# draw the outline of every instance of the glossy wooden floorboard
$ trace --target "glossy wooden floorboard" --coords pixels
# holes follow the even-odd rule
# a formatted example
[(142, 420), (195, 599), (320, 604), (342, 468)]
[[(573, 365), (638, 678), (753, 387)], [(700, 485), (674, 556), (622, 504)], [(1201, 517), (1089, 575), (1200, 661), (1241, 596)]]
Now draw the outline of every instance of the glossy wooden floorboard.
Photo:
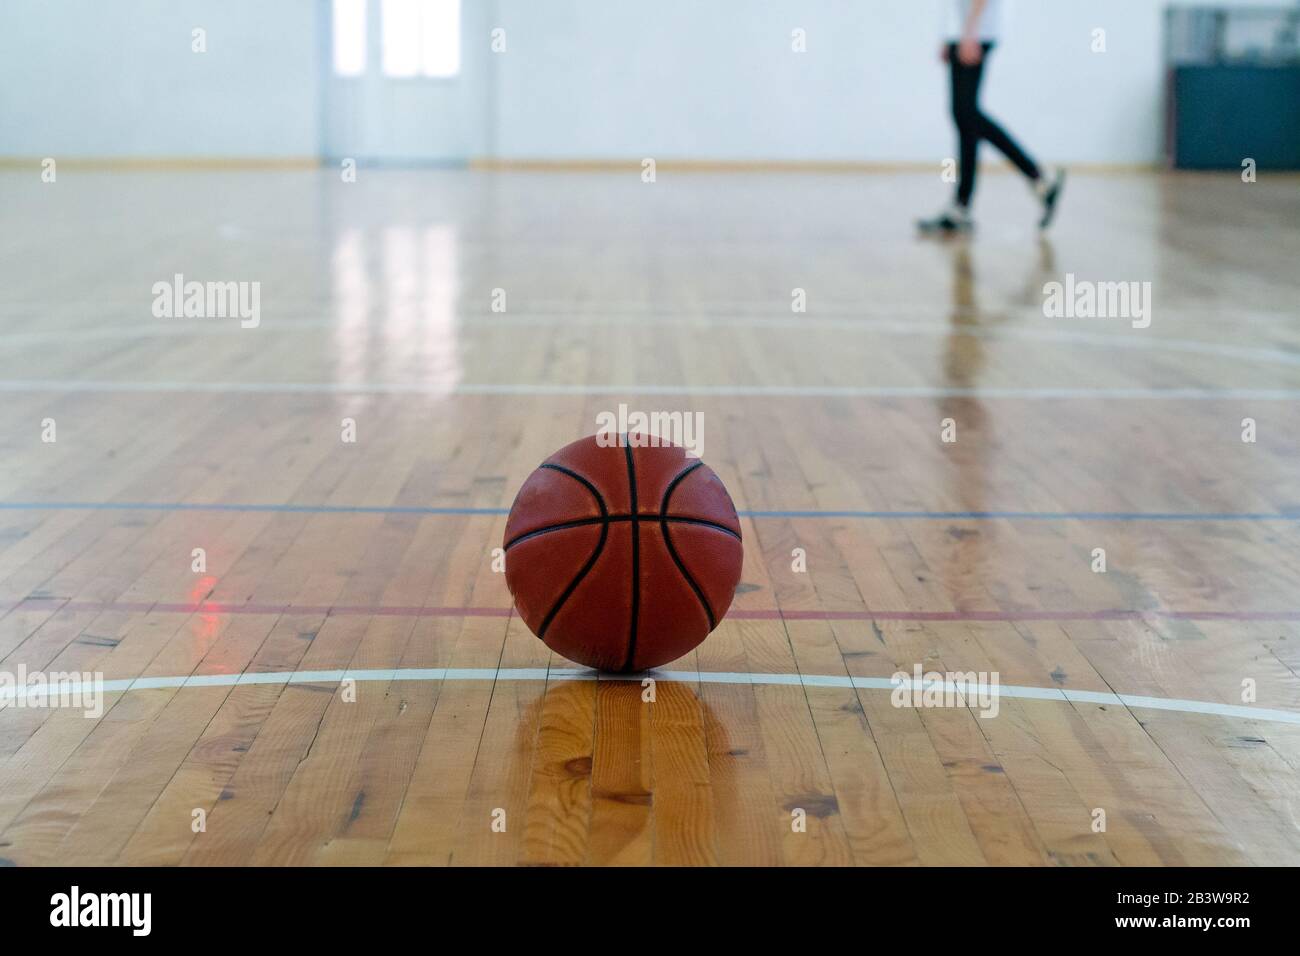
[[(351, 865), (1162, 865), (1300, 863), (1300, 723), (1232, 716), (1233, 705), (1300, 714), (1300, 288), (1300, 200), (1293, 180), (1177, 175), (1074, 176), (1051, 238), (1034, 234), (1032, 203), (1010, 175), (984, 178), (976, 235), (955, 243), (917, 241), (909, 221), (941, 198), (932, 178), (912, 175), (636, 175), (366, 171), (351, 185), (329, 172), (66, 172), (52, 185), (21, 171), (0, 172), (0, 454), (0, 671), (98, 672), (108, 679), (400, 669), (347, 690), (334, 679), (109, 691), (102, 717), (0, 704), (0, 858), (17, 863)], [(731, 617), (651, 691), (638, 681), (576, 680), (516, 618), (493, 558), (513, 494), (536, 464), (618, 407), (701, 413), (704, 454), (744, 512), (745, 569)], [(972, 707), (895, 707), (888, 691), (846, 682), (923, 671), (996, 673), (1002, 685), (1160, 698), (1174, 709), (1011, 695), (989, 719)], [(188, 279), (260, 282), (260, 324), (154, 315), (152, 285), (180, 273)], [(1045, 318), (1044, 283), (1076, 279), (1152, 282), (1151, 320)]]

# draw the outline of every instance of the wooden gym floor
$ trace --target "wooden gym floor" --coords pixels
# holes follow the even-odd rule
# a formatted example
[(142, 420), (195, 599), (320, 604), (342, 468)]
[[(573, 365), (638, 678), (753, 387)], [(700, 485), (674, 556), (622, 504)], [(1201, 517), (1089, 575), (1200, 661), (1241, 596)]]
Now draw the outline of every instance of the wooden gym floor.
[[(355, 185), (328, 171), (67, 171), (46, 185), (33, 170), (0, 173), (0, 221), (0, 672), (98, 672), (108, 681), (103, 716), (0, 702), (0, 858), (18, 864), (1300, 864), (1300, 294), (1300, 198), (1295, 179), (1244, 184), (1234, 175), (1075, 175), (1051, 238), (1039, 241), (1024, 187), (1006, 174), (984, 177), (978, 234), (966, 242), (919, 241), (909, 222), (944, 199), (934, 176), (771, 174), (565, 174), (363, 170)], [(521, 626), (492, 558), (513, 493), (536, 463), (619, 407), (704, 413), (704, 454), (744, 512), (746, 570), (732, 613), (697, 652), (671, 666), (645, 704), (641, 684), (576, 673)], [(1152, 321), (1044, 318), (1043, 284), (1076, 279), (1152, 282)], [(152, 285), (179, 272), (188, 280), (260, 282), (260, 321), (154, 317)], [(893, 707), (887, 679), (913, 669), (996, 673), (1003, 689), (996, 718), (969, 707)], [(791, 311), (793, 289), (806, 290), (807, 312)]]

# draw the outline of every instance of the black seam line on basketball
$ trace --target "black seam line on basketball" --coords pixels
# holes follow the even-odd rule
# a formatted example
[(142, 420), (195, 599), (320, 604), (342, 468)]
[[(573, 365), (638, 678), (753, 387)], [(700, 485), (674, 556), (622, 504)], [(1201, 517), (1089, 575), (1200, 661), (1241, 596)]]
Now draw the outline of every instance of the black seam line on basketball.
[(597, 544), (587, 561), (557, 600), (548, 613), (540, 626), (537, 636), (545, 643), (545, 635), (555, 616), (595, 564), (602, 552), (607, 539), (609, 526), (608, 522), (601, 522), (601, 534)]
[(538, 467), (560, 472), (578, 481), (588, 489), (595, 499), (603, 517), (608, 515), (608, 509), (603, 497), (593, 483), (583, 476), (576, 472), (563, 466), (547, 462)]
[(672, 542), (667, 517), (667, 511), (671, 494), (682, 480), (697, 468), (701, 466), (703, 462), (698, 462), (680, 472), (669, 484), (664, 493), (661, 504), (661, 531), (668, 552), (683, 577), (695, 593), (707, 616), (710, 632), (716, 628), (716, 618), (706, 596), (698, 584), (685, 566)]
[(710, 520), (678, 515), (663, 515), (645, 514), (637, 517), (642, 520), (684, 524), (689, 524), (706, 527), (722, 532), (738, 540), (743, 540), (739, 533), (724, 525)]
[(696, 461), (677, 474), (666, 487), (661, 504), (659, 520), (672, 522), (691, 523), (707, 526), (724, 532), (739, 540), (743, 540), (741, 534), (720, 523), (708, 520), (667, 514), (669, 500), (677, 485), (690, 474), (703, 465), (703, 461)]
[(552, 532), (599, 524), (603, 522), (646, 521), (661, 523), (665, 521), (673, 523), (691, 524), (711, 528), (741, 540), (741, 535), (725, 525), (705, 519), (686, 516), (643, 513), (638, 515), (620, 514), (579, 519), (546, 526), (518, 535), (505, 544), (504, 548), (507, 552), (515, 545), (531, 538)]
[(607, 539), (609, 525), (607, 520), (608, 512), (605, 501), (592, 482), (575, 472), (562, 466), (544, 462), (541, 467), (551, 469), (567, 475), (583, 484), (594, 496), (601, 512), (601, 534), (596, 547), (587, 561), (557, 600), (545, 617), (538, 631), (537, 637), (545, 644), (545, 635), (554, 617), (589, 572), (602, 552)]
[[(631, 667), (635, 657), (639, 608), (639, 533), (640, 521), (635, 519), (631, 523), (632, 545), (632, 594), (631, 617), (627, 650), (622, 670), (626, 671)], [(628, 469), (630, 509), (631, 515), (638, 515), (637, 490), (633, 452), (630, 442), (623, 441)]]
[(518, 535), (505, 544), (504, 550), (508, 551), (517, 544), (529, 539), (552, 532), (605, 523), (610, 520), (618, 520), (617, 518), (601, 517), (591, 517), (547, 526)]
[(690, 474), (699, 468), (703, 465), (702, 461), (697, 460), (678, 473), (669, 483), (664, 492), (660, 505), (660, 509), (661, 515), (667, 511), (669, 499), (678, 484)]

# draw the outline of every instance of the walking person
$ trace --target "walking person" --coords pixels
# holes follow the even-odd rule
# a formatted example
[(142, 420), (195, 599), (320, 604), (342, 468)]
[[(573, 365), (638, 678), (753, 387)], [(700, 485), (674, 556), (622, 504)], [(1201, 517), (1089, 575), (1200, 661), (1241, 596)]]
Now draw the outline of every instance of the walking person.
[(918, 222), (920, 230), (927, 233), (952, 233), (968, 231), (973, 227), (970, 207), (976, 183), (978, 143), (984, 139), (999, 149), (1028, 180), (1041, 205), (1039, 228), (1046, 228), (1052, 220), (1064, 183), (1064, 171), (1041, 168), (1000, 126), (980, 110), (978, 103), (979, 86), (990, 54), (998, 41), (1002, 16), (1002, 0), (945, 0), (950, 6), (946, 41), (941, 50), (941, 59), (949, 64), (951, 75), (951, 106), (959, 141), (959, 176), (956, 194), (952, 202), (935, 216)]

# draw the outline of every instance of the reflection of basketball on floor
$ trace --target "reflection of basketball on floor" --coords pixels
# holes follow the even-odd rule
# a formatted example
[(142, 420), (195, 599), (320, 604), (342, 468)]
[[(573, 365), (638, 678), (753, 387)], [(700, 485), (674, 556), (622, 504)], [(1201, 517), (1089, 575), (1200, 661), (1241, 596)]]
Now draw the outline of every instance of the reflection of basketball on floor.
[(740, 576), (742, 560), (740, 527), (734, 506), (717, 474), (676, 445), (631, 447), (624, 435), (606, 448), (593, 435), (566, 446), (548, 459), (525, 481), (512, 506), (505, 531), (506, 580), (522, 619), (551, 649), (579, 663), (609, 671), (637, 671), (657, 666), (682, 656), (701, 643), (727, 611)]

